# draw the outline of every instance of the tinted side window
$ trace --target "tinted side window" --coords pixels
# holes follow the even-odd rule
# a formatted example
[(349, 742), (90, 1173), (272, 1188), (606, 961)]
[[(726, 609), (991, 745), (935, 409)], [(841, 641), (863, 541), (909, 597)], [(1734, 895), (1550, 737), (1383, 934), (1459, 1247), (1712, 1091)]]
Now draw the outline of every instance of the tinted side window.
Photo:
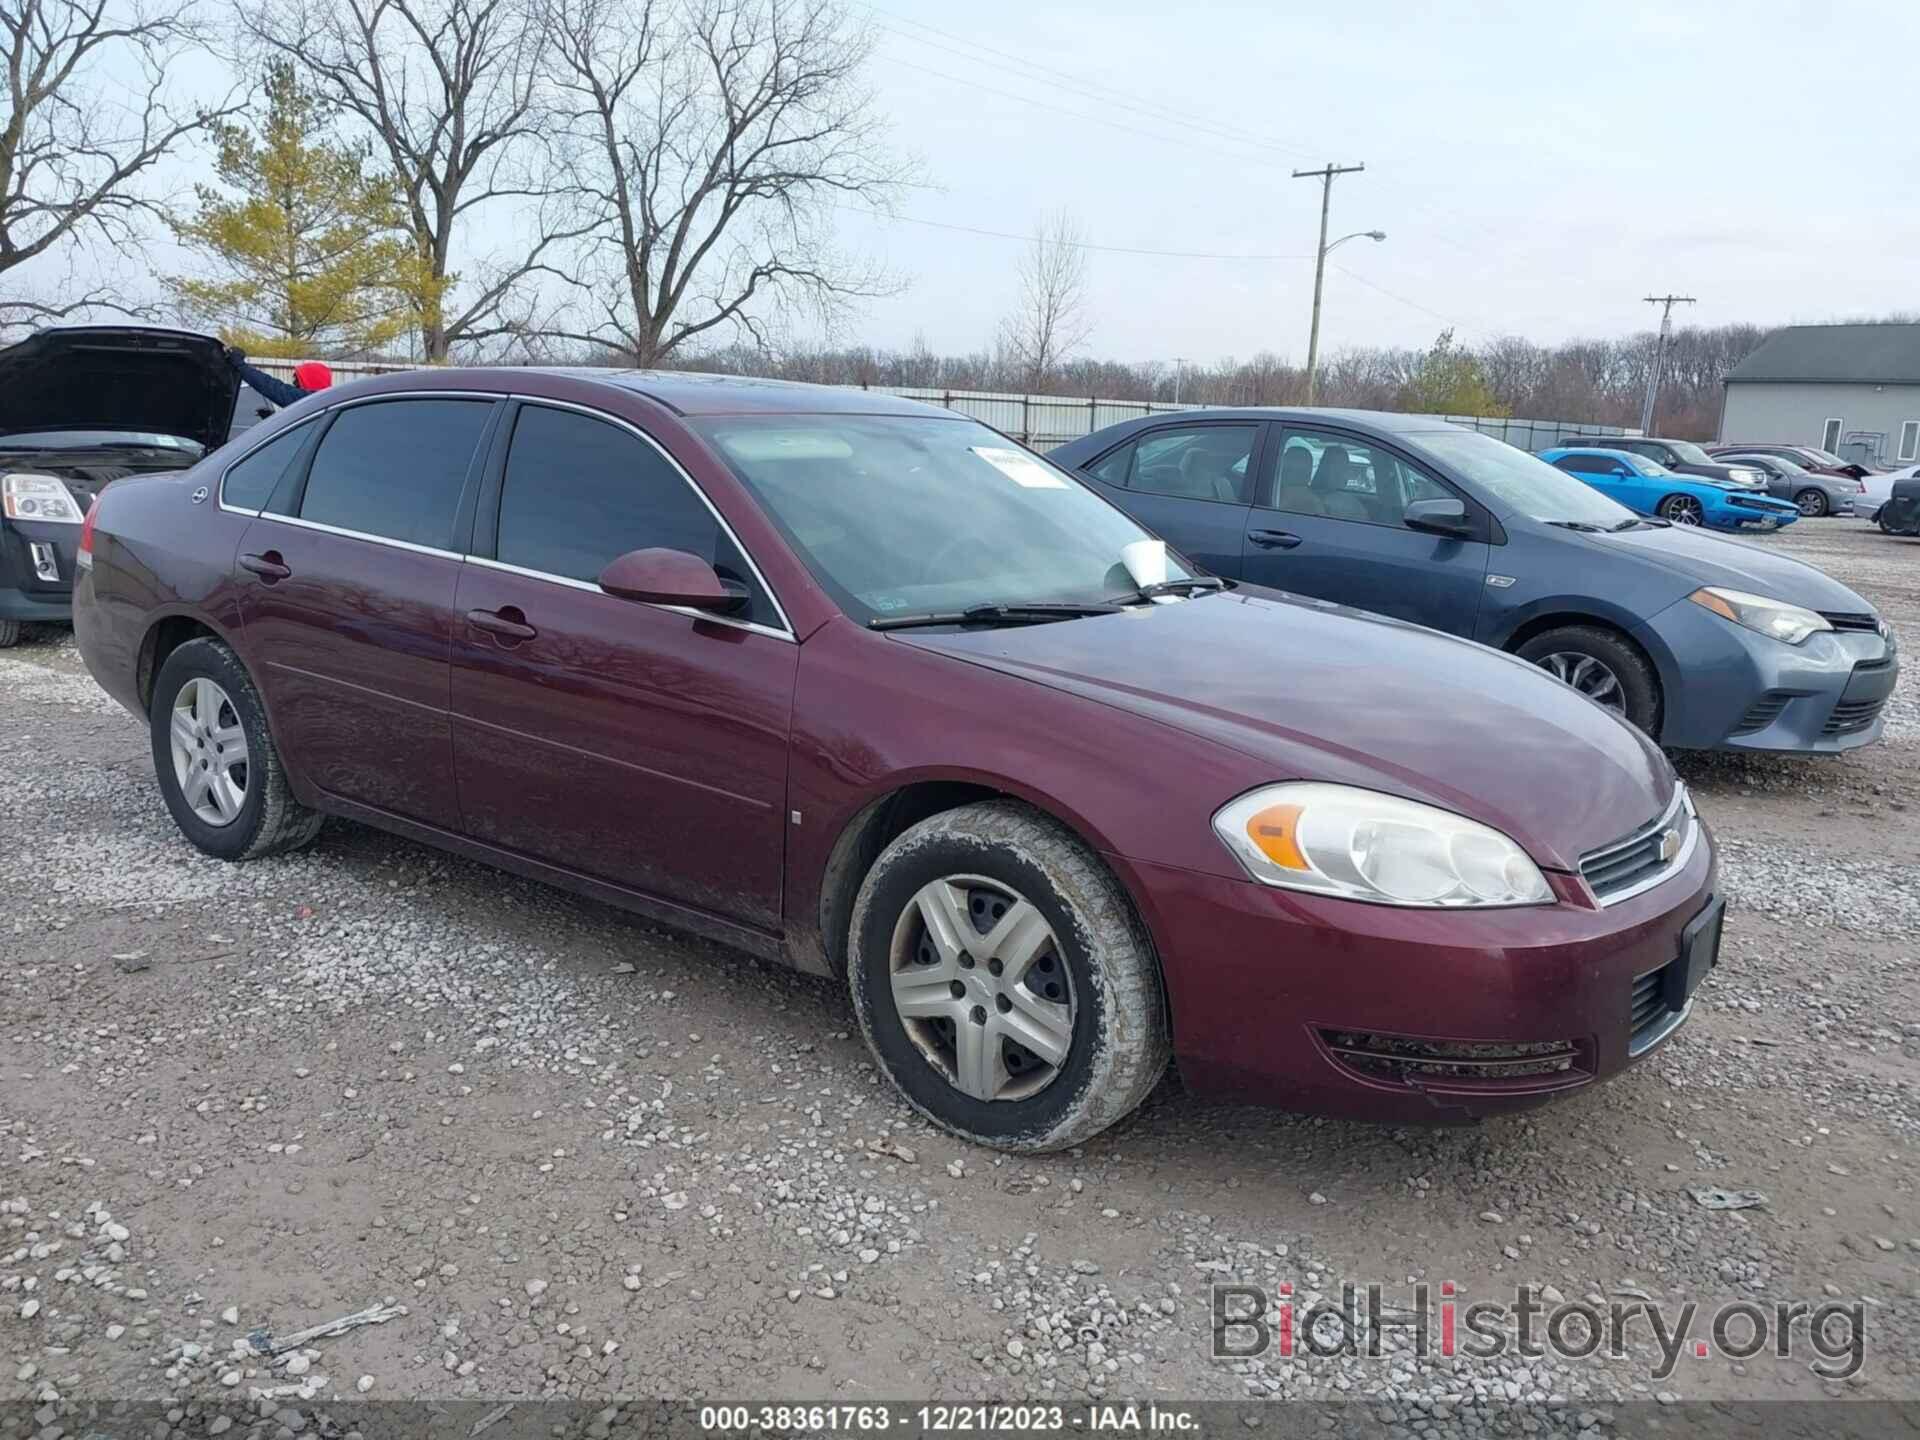
[(406, 399), (355, 406), (341, 412), (318, 447), (309, 472), (300, 512), (301, 518), (336, 527), (442, 549), (453, 548), (453, 527), (462, 487), (477, 444), (493, 406), (490, 401)]
[(311, 422), (292, 427), (260, 447), (228, 470), (221, 489), (221, 502), (236, 508), (259, 510), (264, 507), (312, 431)]
[(1257, 427), (1246, 425), (1204, 425), (1171, 430), (1158, 430), (1136, 442), (1132, 471), (1127, 483), (1131, 489), (1185, 498), (1248, 504), (1251, 492), (1249, 470)]
[(1130, 470), (1138, 445), (1129, 444), (1121, 447), (1088, 468), (1087, 473), (1107, 484), (1119, 488), (1127, 487)]
[(1620, 463), (1609, 458), (1587, 455), (1576, 455), (1566, 457), (1554, 462), (1558, 468), (1578, 474), (1610, 475)]
[[(658, 450), (618, 426), (580, 413), (529, 405), (521, 409), (510, 445), (500, 500), (497, 557), (502, 563), (591, 583), (616, 556), (641, 548), (666, 548), (687, 551), (713, 563), (723, 577), (753, 588), (749, 568), (704, 501)], [(776, 618), (765, 598), (755, 593), (747, 618), (769, 623)]]

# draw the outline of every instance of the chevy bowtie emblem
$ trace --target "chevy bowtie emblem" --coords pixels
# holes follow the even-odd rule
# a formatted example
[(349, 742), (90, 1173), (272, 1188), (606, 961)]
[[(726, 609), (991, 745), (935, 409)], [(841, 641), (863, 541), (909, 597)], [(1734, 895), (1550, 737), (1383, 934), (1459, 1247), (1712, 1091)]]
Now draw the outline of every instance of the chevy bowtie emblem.
[(1677, 829), (1669, 828), (1663, 832), (1660, 838), (1659, 851), (1660, 858), (1663, 863), (1672, 861), (1681, 849), (1681, 836)]

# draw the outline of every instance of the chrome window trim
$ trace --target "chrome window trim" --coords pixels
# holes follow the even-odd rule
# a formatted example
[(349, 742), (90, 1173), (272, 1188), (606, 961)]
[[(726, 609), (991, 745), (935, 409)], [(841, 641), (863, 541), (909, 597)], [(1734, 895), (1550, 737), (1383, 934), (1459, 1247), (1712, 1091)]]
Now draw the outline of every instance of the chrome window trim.
[[(291, 518), (271, 514), (263, 510), (228, 505), (224, 499), (224, 486), (231, 470), (282, 436), (325, 419), (330, 415), (359, 406), (390, 400), (449, 398), (500, 403), (509, 397), (493, 392), (454, 390), (408, 390), (357, 397), (326, 407), (312, 415), (261, 439), (231, 461), (222, 469), (215, 493), (217, 507), (222, 511), (258, 518)], [(358, 538), (385, 541), (387, 537), (370, 536), (363, 532), (335, 531)], [(409, 542), (390, 541), (403, 546)]]
[[(1658, 818), (1618, 841), (1590, 852), (1580, 857), (1577, 867), (1583, 882), (1602, 908), (1608, 908), (1636, 897), (1664, 883), (1685, 868), (1695, 853), (1703, 829), (1686, 785), (1676, 784), (1675, 797)], [(1611, 853), (1636, 846), (1673, 823), (1677, 816), (1684, 816), (1686, 824), (1680, 849), (1669, 863), (1631, 886), (1603, 897), (1596, 896), (1584, 873), (1589, 864)]]
[[(746, 631), (789, 643), (797, 643), (796, 637), (789, 631), (777, 629), (756, 622), (742, 621), (720, 614), (688, 607), (631, 601), (623, 601), (627, 604), (642, 604), (647, 608)], [(614, 599), (597, 584), (469, 554), (459, 558), (465, 563)]]
[[(671, 606), (654, 607), (798, 642), (792, 623), (774, 588), (767, 580), (750, 551), (698, 483), (663, 445), (641, 428), (618, 416), (586, 404), (515, 392), (509, 397), (524, 404), (571, 411), (611, 424), (630, 433), (655, 450), (700, 501), (746, 563), (754, 579), (781, 620), (779, 628), (732, 620), (706, 612)], [(557, 579), (602, 593), (596, 585), (496, 562), (489, 562), (532, 578)], [(500, 488), (503, 494), (506, 475), (503, 463)], [(496, 524), (495, 549), (499, 547), (498, 528)], [(506, 461), (511, 461), (511, 436)]]
[(215, 501), (223, 511), (422, 554), (478, 565), (597, 594), (606, 595), (596, 584), (482, 557), (315, 522), (300, 517), (227, 505), (223, 499), (227, 473), (260, 449), (289, 433), (337, 411), (393, 400), (444, 399), (481, 400), (504, 404), (507, 400), (575, 412), (620, 427), (654, 449), (699, 500), (742, 557), (782, 623), (778, 628), (681, 606), (652, 605), (648, 608), (797, 643), (787, 612), (749, 550), (695, 480), (656, 439), (623, 418), (588, 405), (518, 392), (434, 390), (384, 392), (347, 401), (261, 439), (223, 468)]
[(413, 553), (460, 561), (463, 557), (457, 552), (390, 537), (367, 533), (271, 512), (257, 512), (256, 518), (318, 532), (394, 548)]

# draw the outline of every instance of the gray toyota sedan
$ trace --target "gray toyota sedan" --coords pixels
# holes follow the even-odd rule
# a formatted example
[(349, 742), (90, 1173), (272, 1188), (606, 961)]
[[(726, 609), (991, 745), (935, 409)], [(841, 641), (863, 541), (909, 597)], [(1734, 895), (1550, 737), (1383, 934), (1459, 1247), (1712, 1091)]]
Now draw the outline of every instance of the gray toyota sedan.
[(1493, 437), (1422, 416), (1340, 410), (1212, 409), (1151, 415), (1112, 426), (1052, 451), (1050, 458), (1085, 475), (1106, 495), (1193, 560), (1226, 577), (1401, 618), (1482, 642), (1533, 661), (1672, 748), (1837, 752), (1875, 741), (1897, 678), (1897, 638), (1865, 599), (1821, 571), (1753, 544), (1638, 516), (1550, 465)]

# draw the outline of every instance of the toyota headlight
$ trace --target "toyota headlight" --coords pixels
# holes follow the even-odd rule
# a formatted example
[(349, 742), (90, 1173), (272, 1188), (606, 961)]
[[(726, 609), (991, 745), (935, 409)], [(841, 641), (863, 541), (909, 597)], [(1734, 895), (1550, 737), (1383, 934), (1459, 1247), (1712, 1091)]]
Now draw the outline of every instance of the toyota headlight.
[(83, 522), (84, 516), (72, 494), (62, 482), (54, 476), (14, 471), (0, 477), (0, 506), (6, 517), (13, 519), (77, 524)]
[(1451, 812), (1367, 790), (1335, 784), (1300, 782), (1268, 786), (1238, 798), (1214, 815), (1215, 832), (1255, 880), (1274, 886), (1396, 906), (1431, 907), (1521, 906), (1549, 903), (1553, 896), (1539, 868), (1519, 846), (1499, 831)]
[(1702, 587), (1688, 597), (1691, 601), (1736, 624), (1790, 644), (1799, 645), (1813, 634), (1833, 629), (1828, 621), (1814, 611), (1766, 597), (1721, 587)]

